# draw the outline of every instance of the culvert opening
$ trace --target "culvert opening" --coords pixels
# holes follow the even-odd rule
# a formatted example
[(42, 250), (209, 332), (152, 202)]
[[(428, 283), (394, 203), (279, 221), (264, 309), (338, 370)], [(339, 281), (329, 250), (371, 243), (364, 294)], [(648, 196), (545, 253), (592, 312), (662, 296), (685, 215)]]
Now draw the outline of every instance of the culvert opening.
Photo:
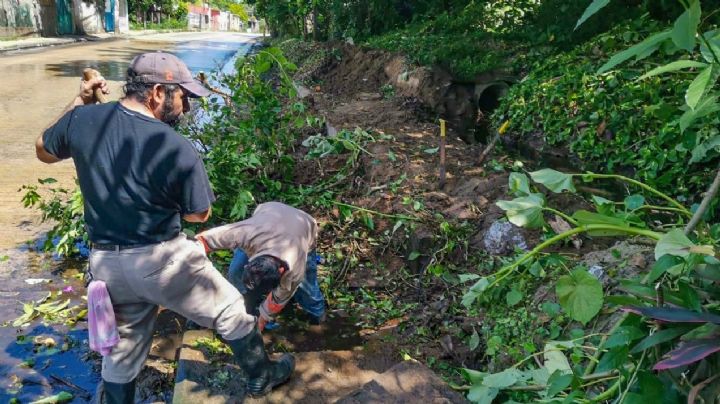
[(488, 114), (491, 113), (499, 106), (501, 98), (507, 94), (509, 87), (506, 83), (502, 82), (503, 83), (496, 83), (489, 85), (482, 90), (478, 96), (477, 108), (484, 114)]
[(509, 85), (504, 82), (497, 82), (476, 87), (476, 93), (477, 101), (476, 105), (478, 112), (478, 116), (475, 128), (475, 140), (482, 143), (487, 143), (492, 137), (493, 132), (489, 118), (492, 113), (499, 107), (501, 98), (505, 96), (509, 90)]

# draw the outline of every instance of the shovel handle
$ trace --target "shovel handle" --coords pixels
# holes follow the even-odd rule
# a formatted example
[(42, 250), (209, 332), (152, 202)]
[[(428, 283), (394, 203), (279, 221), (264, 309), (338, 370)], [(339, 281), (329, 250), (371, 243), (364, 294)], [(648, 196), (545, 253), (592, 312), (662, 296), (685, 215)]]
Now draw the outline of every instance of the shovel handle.
[[(83, 80), (88, 81), (101, 75), (97, 70), (90, 68), (85, 68), (83, 71)], [(102, 91), (99, 87), (94, 90), (95, 99), (100, 103), (106, 103), (107, 101), (106, 95)]]

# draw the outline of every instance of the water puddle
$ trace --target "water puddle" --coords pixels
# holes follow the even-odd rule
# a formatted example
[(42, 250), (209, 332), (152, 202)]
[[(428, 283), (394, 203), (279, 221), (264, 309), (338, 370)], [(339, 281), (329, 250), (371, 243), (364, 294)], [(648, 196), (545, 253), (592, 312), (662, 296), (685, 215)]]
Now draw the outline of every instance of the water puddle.
[[(87, 332), (83, 323), (69, 326), (64, 322), (73, 323), (83, 304), (84, 287), (82, 277), (84, 264), (78, 261), (67, 261), (61, 262), (37, 253), (27, 248), (10, 251), (5, 257), (0, 274), (0, 318), (7, 325), (0, 328), (0, 346), (4, 347), (0, 355), (0, 402), (9, 402), (13, 397), (24, 403), (65, 391), (74, 395), (73, 403), (82, 403), (89, 399), (99, 379), (99, 357), (89, 353), (87, 347)], [(16, 328), (9, 324), (23, 314), (23, 304), (31, 302), (49, 303), (58, 308), (69, 300), (67, 308), (59, 310), (56, 314), (36, 312), (37, 317), (21, 328)]]

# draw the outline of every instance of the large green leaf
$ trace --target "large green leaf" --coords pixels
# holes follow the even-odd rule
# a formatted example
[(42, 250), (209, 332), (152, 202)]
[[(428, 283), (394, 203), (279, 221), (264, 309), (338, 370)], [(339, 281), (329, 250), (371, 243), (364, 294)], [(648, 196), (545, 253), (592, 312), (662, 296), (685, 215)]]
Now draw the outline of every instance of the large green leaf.
[(690, 7), (682, 14), (675, 21), (672, 32), (672, 41), (680, 48), (690, 51), (694, 49), (696, 44), (695, 37), (701, 16), (700, 0), (690, 0)]
[(712, 246), (698, 246), (685, 236), (681, 229), (674, 229), (661, 237), (656, 246), (654, 252), (656, 261), (666, 254), (683, 257), (687, 257), (690, 253), (694, 253), (708, 255), (714, 255), (714, 250)]
[(704, 33), (703, 35), (708, 44), (707, 45), (705, 41), (701, 41), (700, 50), (703, 57), (708, 63), (718, 63), (716, 56), (720, 57), (720, 30), (713, 30)]
[(631, 342), (644, 337), (646, 333), (634, 326), (621, 326), (608, 338), (603, 346), (608, 349), (613, 348), (619, 346), (627, 345)]
[(467, 397), (471, 402), (481, 404), (491, 404), (499, 392), (499, 390), (495, 388), (490, 388), (486, 386), (482, 385), (475, 385), (469, 389)]
[(585, 269), (579, 268), (569, 274), (559, 278), (556, 285), (556, 293), (564, 310), (575, 320), (585, 324), (591, 320), (602, 308), (603, 300), (603, 293), (602, 286), (598, 279), (589, 274)]
[(705, 63), (689, 60), (679, 60), (656, 68), (646, 73), (637, 79), (640, 80), (662, 74), (666, 73), (680, 70), (688, 68), (699, 68), (708, 67), (707, 63)]
[(576, 192), (572, 179), (572, 175), (564, 173), (548, 168), (529, 173), (534, 182), (542, 184), (555, 193), (559, 193), (566, 190), (572, 192)]
[(710, 65), (699, 74), (695, 78), (691, 83), (686, 91), (685, 98), (686, 103), (691, 109), (695, 109), (710, 84), (714, 66)]
[(477, 298), (481, 296), (487, 288), (489, 286), (490, 282), (487, 277), (483, 277), (476, 282), (468, 291), (468, 292), (464, 294), (462, 299), (462, 303), (465, 307), (470, 308)]
[(514, 385), (518, 381), (521, 376), (521, 371), (515, 368), (509, 368), (501, 372), (489, 375), (484, 377), (482, 384), (488, 387), (502, 389)]
[(550, 341), (545, 344), (543, 351), (544, 361), (544, 365), (551, 374), (557, 371), (564, 374), (572, 374), (572, 369), (565, 355), (562, 351), (568, 347), (561, 341)]
[(672, 272), (676, 270), (680, 271), (683, 267), (685, 262), (682, 258), (671, 255), (663, 255), (652, 265), (650, 273), (648, 274), (647, 283), (652, 283), (656, 280), (663, 274), (666, 272)]
[(665, 342), (673, 340), (690, 331), (697, 327), (697, 325), (682, 325), (682, 326), (664, 329), (658, 331), (640, 341), (629, 353), (634, 354), (639, 353), (647, 349)]
[(576, 29), (582, 24), (589, 18), (603, 8), (609, 4), (610, 0), (594, 0), (586, 9), (580, 18), (577, 22), (575, 28)]
[(695, 109), (687, 109), (678, 120), (680, 127), (682, 133), (698, 119), (720, 111), (720, 104), (717, 103), (717, 96), (708, 96), (701, 99)]
[(611, 349), (602, 356), (596, 370), (599, 372), (603, 372), (618, 368), (624, 364), (628, 359), (629, 346), (619, 346)]
[(63, 391), (58, 394), (41, 399), (32, 402), (31, 404), (58, 404), (67, 402), (73, 399), (73, 394)]
[(575, 375), (559, 372), (561, 371), (555, 371), (550, 377), (547, 382), (548, 388), (546, 396), (550, 399), (571, 385)]
[(542, 208), (544, 204), (543, 198), (537, 195), (529, 195), (529, 196), (517, 198), (510, 201), (500, 201), (496, 202), (497, 206), (504, 210), (509, 221), (517, 226), (531, 228), (537, 228), (542, 227), (545, 223), (542, 213)]
[(645, 198), (642, 195), (636, 194), (628, 196), (624, 199), (624, 203), (627, 209), (630, 210), (634, 210), (638, 209), (643, 206), (645, 202)]
[(509, 175), (509, 190), (516, 196), (526, 196), (531, 194), (529, 186), (529, 180), (527, 176), (523, 173), (514, 172)]
[(633, 57), (635, 57), (639, 60), (650, 55), (658, 48), (660, 43), (670, 38), (671, 36), (671, 30), (658, 33), (647, 38), (643, 41), (629, 48), (614, 55), (602, 66), (598, 70), (597, 74), (602, 74)]
[(717, 135), (705, 141), (700, 143), (693, 148), (691, 155), (690, 163), (694, 163), (702, 161), (706, 157), (708, 152), (717, 148), (720, 147), (720, 135)]

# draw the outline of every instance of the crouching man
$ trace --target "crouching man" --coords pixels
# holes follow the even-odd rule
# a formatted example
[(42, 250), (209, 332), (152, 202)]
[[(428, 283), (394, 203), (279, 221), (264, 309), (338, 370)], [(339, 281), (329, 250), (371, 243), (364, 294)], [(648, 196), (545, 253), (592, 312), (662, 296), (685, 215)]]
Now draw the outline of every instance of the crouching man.
[(258, 325), (261, 330), (276, 317), (294, 296), (301, 305), (317, 323), (323, 317), (325, 308), (324, 299), (318, 285), (315, 253), (313, 251), (317, 236), (317, 223), (308, 213), (279, 202), (267, 202), (259, 205), (249, 219), (211, 229), (201, 233), (196, 238), (205, 245), (206, 252), (221, 249), (236, 250), (236, 255), (229, 276), (230, 280), (244, 295), (247, 312), (258, 316)]

